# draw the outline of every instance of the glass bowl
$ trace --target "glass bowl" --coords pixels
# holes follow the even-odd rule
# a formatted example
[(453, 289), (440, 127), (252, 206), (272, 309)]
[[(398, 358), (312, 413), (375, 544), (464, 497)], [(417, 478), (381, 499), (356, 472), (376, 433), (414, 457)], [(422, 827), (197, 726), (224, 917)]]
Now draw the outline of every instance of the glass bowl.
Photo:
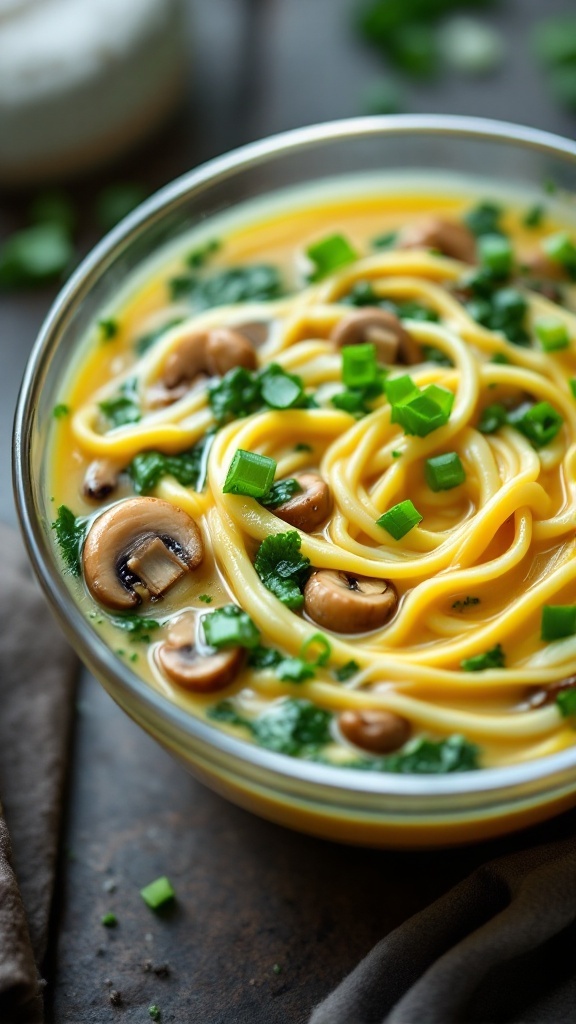
[(57, 562), (50, 535), (52, 514), (46, 485), (47, 453), (53, 411), (63, 374), (101, 310), (109, 307), (127, 280), (161, 248), (172, 247), (192, 229), (208, 219), (276, 192), (318, 182), (343, 181), (353, 176), (418, 171), (439, 179), (458, 174), (483, 180), (484, 187), (536, 193), (546, 179), (576, 193), (576, 143), (539, 131), (487, 120), (433, 115), (355, 119), (299, 129), (245, 147), (194, 170), (161, 190), (111, 232), (82, 263), (57, 299), (43, 327), (28, 364), (17, 409), (14, 444), (14, 478), (19, 515), (32, 562), (55, 613), (79, 655), (117, 703), (201, 780), (234, 802), (278, 823), (327, 838), (362, 844), (411, 847), (472, 841), (508, 832), (544, 819), (576, 803), (576, 747), (533, 761), (509, 767), (437, 777), (366, 773), (307, 762), (264, 750), (230, 736), (179, 709), (135, 675), (105, 644), (75, 603)]

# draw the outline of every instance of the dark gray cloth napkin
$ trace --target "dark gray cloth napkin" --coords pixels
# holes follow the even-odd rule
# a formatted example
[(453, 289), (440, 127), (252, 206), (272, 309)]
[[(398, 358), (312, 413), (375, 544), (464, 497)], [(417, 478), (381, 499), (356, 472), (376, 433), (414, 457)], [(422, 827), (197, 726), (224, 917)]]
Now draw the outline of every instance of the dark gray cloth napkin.
[[(576, 1020), (576, 838), (572, 837), (486, 862), (452, 890), (401, 925), (380, 942), (313, 1013), (308, 1024), (498, 1024), (504, 1022), (551, 1024), (573, 1024)], [(576, 823), (572, 814), (566, 820)]]
[(41, 967), (46, 951), (51, 904), (53, 895), (59, 834), (73, 707), (73, 690), (77, 661), (54, 621), (32, 575), (23, 547), (15, 532), (0, 523), (0, 544), (3, 554), (3, 572), (0, 593), (0, 796), (2, 813), (0, 823), (0, 1024), (39, 1024), (43, 1021)]

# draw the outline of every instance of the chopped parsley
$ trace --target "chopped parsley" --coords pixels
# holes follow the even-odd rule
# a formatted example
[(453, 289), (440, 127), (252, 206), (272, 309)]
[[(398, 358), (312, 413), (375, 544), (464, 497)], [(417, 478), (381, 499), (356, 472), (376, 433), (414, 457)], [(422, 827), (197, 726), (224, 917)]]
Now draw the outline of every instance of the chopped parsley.
[(292, 610), (298, 610), (304, 602), (302, 591), (310, 570), (310, 560), (300, 553), (301, 539), (297, 530), (284, 533), (270, 535), (259, 545), (254, 565), (256, 571), (265, 586), (283, 603)]
[(221, 248), (222, 244), (218, 239), (212, 239), (191, 251), (186, 257), (186, 263), (194, 269), (202, 268)]
[(371, 243), (372, 247), (378, 250), (386, 250), (394, 247), (398, 239), (398, 231), (389, 231), (373, 238)]
[(273, 484), (265, 495), (260, 499), (260, 503), (270, 509), (274, 509), (287, 502), (293, 498), (296, 494), (302, 493), (302, 487), (295, 478), (287, 478), (278, 481)]
[(503, 212), (502, 207), (492, 202), (484, 201), (475, 206), (464, 215), (464, 222), (476, 237), (482, 237), (483, 235), (498, 234), (502, 233), (500, 224)]
[(117, 336), (119, 329), (119, 325), (117, 320), (113, 318), (107, 318), (98, 320), (98, 326), (102, 340), (105, 341), (109, 341), (113, 339)]
[(117, 628), (123, 630), (128, 633), (131, 641), (148, 643), (151, 640), (150, 633), (159, 628), (163, 624), (156, 619), (148, 618), (133, 614), (117, 615), (110, 618), (111, 624)]
[(495, 432), (507, 423), (508, 417), (508, 412), (504, 405), (500, 403), (495, 403), (488, 406), (482, 411), (478, 426), (479, 431), (485, 434), (490, 434)]
[(66, 417), (71, 411), (69, 406), (63, 403), (61, 403), (53, 407), (53, 414), (54, 418), (59, 419)]
[(330, 725), (333, 715), (329, 712), (317, 707), (307, 700), (288, 698), (275, 704), (256, 719), (247, 719), (238, 714), (230, 701), (223, 701), (208, 710), (208, 716), (213, 720), (246, 727), (259, 745), (269, 750), (301, 758), (309, 758), (318, 752), (319, 748), (330, 742)]
[(214, 432), (208, 431), (196, 445), (176, 455), (166, 455), (158, 451), (143, 452), (136, 455), (126, 470), (133, 483), (136, 493), (145, 495), (153, 491), (163, 477), (167, 475), (173, 476), (182, 486), (191, 487), (196, 491), (201, 491), (205, 482), (207, 457), (214, 437)]
[(72, 511), (65, 505), (61, 505), (57, 511), (57, 519), (53, 522), (52, 527), (55, 531), (57, 540), (63, 560), (68, 570), (75, 576), (81, 576), (81, 551), (87, 528), (87, 520), (83, 517), (76, 517)]
[(545, 216), (546, 210), (543, 204), (536, 204), (527, 210), (522, 220), (523, 226), (530, 228), (535, 228), (540, 227)]
[(314, 450), (312, 445), (305, 443), (300, 442), (294, 446), (294, 452), (311, 452)]
[(556, 696), (556, 703), (560, 712), (563, 717), (570, 717), (576, 715), (576, 688), (567, 688), (560, 691)]
[(340, 682), (346, 682), (356, 674), (360, 670), (360, 666), (353, 660), (351, 660), (333, 672), (335, 677)]
[(121, 393), (99, 403), (99, 408), (110, 424), (113, 429), (132, 423), (138, 422), (141, 418), (140, 406), (136, 400), (136, 380), (130, 379), (125, 381), (121, 387)]
[(472, 299), (466, 303), (467, 311), (474, 320), (491, 330), (502, 332), (509, 342), (522, 346), (530, 345), (530, 336), (526, 327), (527, 302), (521, 292), (511, 287), (497, 288), (490, 291), (487, 279), (480, 276), (476, 284), (472, 286), (472, 290), (480, 288), (486, 293), (482, 296)]
[(206, 594), (201, 594), (197, 599), (206, 604), (211, 604), (213, 600), (213, 599), (210, 595)]
[(149, 1006), (148, 1011), (150, 1017), (153, 1021), (157, 1022), (161, 1021), (161, 1013), (160, 1009), (157, 1005), (153, 1004), (154, 1005)]
[(299, 658), (287, 656), (275, 649), (259, 645), (251, 649), (248, 660), (248, 664), (255, 669), (273, 669), (279, 680), (300, 683), (315, 676), (314, 667)]
[(170, 280), (169, 285), (172, 298), (176, 300), (184, 298), (192, 304), (195, 309), (202, 310), (218, 306), (250, 302), (272, 301), (279, 298), (284, 294), (285, 290), (278, 268), (267, 264), (253, 264), (244, 266), (231, 267), (204, 277), (192, 274), (178, 275)]
[(273, 363), (258, 371), (250, 371), (241, 367), (236, 367), (225, 374), (219, 382), (209, 387), (208, 397), (211, 408), (217, 423), (221, 425), (231, 420), (244, 417), (266, 408), (280, 409), (310, 407), (312, 399), (305, 395), (303, 382), (299, 376), (285, 372), (278, 364)]
[(399, 752), (359, 764), (355, 764), (354, 767), (400, 774), (447, 774), (455, 772), (474, 770), (478, 768), (478, 748), (460, 735), (454, 735), (442, 740), (434, 740), (423, 737), (412, 740)]

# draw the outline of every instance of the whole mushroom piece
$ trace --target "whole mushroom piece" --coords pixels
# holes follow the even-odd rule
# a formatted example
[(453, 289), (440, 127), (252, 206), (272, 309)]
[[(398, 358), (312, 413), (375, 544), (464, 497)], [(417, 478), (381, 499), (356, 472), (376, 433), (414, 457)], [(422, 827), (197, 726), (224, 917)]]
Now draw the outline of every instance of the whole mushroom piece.
[(404, 328), (399, 318), (392, 312), (375, 307), (366, 307), (343, 318), (331, 332), (330, 339), (337, 348), (358, 344), (371, 343), (375, 345), (377, 360), (388, 365), (398, 363), (416, 364), (422, 361), (420, 346)]
[(322, 569), (314, 571), (309, 578), (304, 589), (304, 610), (311, 619), (319, 625), (331, 631), (343, 633), (356, 633), (365, 632), (379, 628), (389, 620), (398, 605), (398, 596), (392, 583), (386, 580), (353, 575), (342, 571)]
[(195, 644), (196, 634), (196, 615), (192, 612), (187, 612), (178, 618), (169, 631), (168, 639), (157, 647), (156, 656), (159, 666), (168, 678), (179, 685), (196, 693), (211, 693), (225, 688), (231, 684), (242, 667), (245, 652), (239, 647), (234, 647), (206, 655), (200, 654)]
[(201, 533), (196, 523), (187, 513), (168, 502), (152, 497), (137, 497), (119, 502), (96, 519), (87, 536), (83, 551), (83, 569), (87, 586), (95, 600), (113, 609), (127, 611), (139, 605), (143, 599), (134, 588), (139, 585), (145, 588), (150, 599), (158, 599), (186, 572), (195, 569), (203, 559), (204, 549)]
[(220, 327), (205, 331), (197, 331), (185, 336), (177, 347), (169, 354), (163, 370), (162, 383), (168, 389), (175, 389), (184, 383), (190, 384), (201, 374), (222, 376), (231, 369), (238, 367), (253, 370), (257, 365), (256, 354), (251, 340), (238, 329)]
[(301, 491), (274, 509), (274, 514), (292, 526), (305, 532), (310, 533), (323, 523), (331, 512), (332, 501), (329, 487), (321, 475), (311, 471), (294, 474), (294, 478), (301, 487)]
[(348, 710), (339, 715), (338, 722), (341, 733), (349, 742), (362, 749), (377, 754), (385, 754), (396, 750), (403, 746), (410, 736), (411, 728), (409, 721), (393, 712), (382, 710)]

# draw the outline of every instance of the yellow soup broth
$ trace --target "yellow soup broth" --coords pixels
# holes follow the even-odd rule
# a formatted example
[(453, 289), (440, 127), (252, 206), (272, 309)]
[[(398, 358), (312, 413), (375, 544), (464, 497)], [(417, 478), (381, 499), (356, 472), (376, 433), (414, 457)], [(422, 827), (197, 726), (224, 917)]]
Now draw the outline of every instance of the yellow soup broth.
[[(55, 412), (50, 483), (63, 563), (82, 609), (109, 645), (150, 685), (181, 707), (242, 739), (293, 756), (379, 771), (442, 772), (512, 764), (559, 751), (575, 742), (576, 588), (574, 529), (576, 522), (576, 317), (573, 311), (576, 249), (551, 212), (465, 194), (388, 193), (307, 201), (283, 213), (276, 210), (210, 235), (207, 231), (161, 263), (96, 324)], [(170, 510), (180, 518), (171, 534)]]

